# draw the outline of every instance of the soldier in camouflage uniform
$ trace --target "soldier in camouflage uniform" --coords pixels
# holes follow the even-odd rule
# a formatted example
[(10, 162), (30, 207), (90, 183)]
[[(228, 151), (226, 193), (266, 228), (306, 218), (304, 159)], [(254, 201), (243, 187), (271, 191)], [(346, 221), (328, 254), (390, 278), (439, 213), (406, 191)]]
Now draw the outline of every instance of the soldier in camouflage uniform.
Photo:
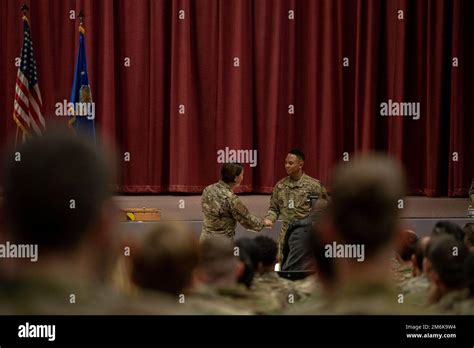
[[(98, 147), (86, 143), (78, 137), (72, 137), (68, 134), (49, 131), (41, 137), (31, 139), (15, 150), (21, 152), (21, 162), (15, 162), (13, 153), (6, 157), (12, 160), (5, 165), (3, 178), (4, 196), (3, 206), (9, 239), (17, 243), (38, 244), (37, 262), (23, 259), (12, 259), (2, 262), (2, 268), (8, 268), (8, 274), (1, 279), (0, 294), (0, 314), (50, 315), (55, 314), (171, 314), (176, 312), (176, 301), (170, 302), (163, 297), (137, 301), (110, 289), (105, 280), (116, 250), (111, 239), (114, 213), (111, 208), (111, 179), (107, 160)], [(69, 207), (72, 197), (76, 203), (74, 210)], [(36, 180), (27, 180), (33, 172)], [(28, 219), (23, 215), (28, 211)]]
[(202, 209), (204, 216), (203, 225), (200, 240), (213, 236), (224, 236), (232, 240), (234, 239), (236, 223), (238, 222), (247, 229), (258, 231), (262, 230), (265, 226), (263, 220), (250, 214), (247, 208), (236, 194), (233, 193), (232, 189), (240, 184), (243, 179), (243, 168), (240, 164), (232, 163), (226, 163), (222, 165), (221, 174), (222, 179), (216, 183), (206, 187), (203, 192), (201, 201)]
[(259, 267), (259, 272), (255, 276), (252, 283), (251, 289), (258, 297), (267, 297), (271, 295), (275, 296), (278, 300), (279, 306), (274, 308), (274, 312), (281, 311), (289, 305), (302, 298), (292, 281), (280, 277), (274, 270), (277, 260), (278, 244), (272, 239), (265, 236), (257, 236), (255, 241), (259, 249), (260, 262)]
[(412, 277), (405, 280), (398, 284), (399, 289), (404, 295), (407, 300), (416, 305), (421, 306), (425, 306), (427, 303), (427, 292), (429, 285), (429, 281), (426, 273), (424, 273), (423, 266), (423, 260), (425, 256), (427, 246), (430, 240), (430, 236), (425, 236), (417, 241), (415, 245), (414, 252), (411, 258), (413, 268), (412, 273)]
[(335, 172), (332, 185), (332, 200), (329, 205), (326, 221), (328, 227), (325, 231), (325, 244), (329, 241), (352, 245), (357, 244), (364, 245), (364, 259), (361, 263), (349, 255), (335, 260), (326, 256), (332, 267), (327, 267), (325, 276), (318, 275), (324, 290), (324, 296), (313, 296), (295, 306), (289, 314), (411, 314), (420, 310), (404, 302), (396, 288), (390, 273), (391, 265), (390, 261), (395, 245), (398, 211), (396, 204), (397, 200), (404, 195), (404, 180), (403, 173), (398, 163), (383, 156), (365, 156), (357, 158), (346, 164), (339, 165)]
[(250, 266), (249, 273), (250, 277), (248, 280), (251, 285), (253, 275), (252, 262), (244, 264), (241, 260), (246, 253), (241, 244), (239, 247), (239, 257), (234, 256), (234, 246), (228, 238), (221, 236), (205, 239), (200, 243), (201, 253), (200, 263), (196, 271), (195, 276), (196, 283), (189, 293), (189, 298), (187, 301), (193, 309), (197, 307), (205, 314), (261, 314), (274, 313), (279, 311), (281, 307), (275, 295), (271, 293), (267, 293), (262, 296), (250, 290), (245, 285), (238, 283), (241, 279), (243, 273), (247, 272), (246, 268)]
[(275, 186), (271, 196), (269, 210), (264, 220), (274, 223), (280, 216), (282, 221), (282, 226), (279, 235), (279, 252), (278, 256), (281, 260), (285, 235), (290, 223), (293, 221), (303, 219), (310, 213), (311, 207), (311, 201), (308, 199), (309, 195), (315, 195), (321, 198), (327, 199), (327, 192), (321, 182), (309, 176), (303, 172), (304, 159), (304, 155), (299, 149), (293, 149), (288, 154), (285, 160), (285, 168), (288, 176), (279, 181)]
[(452, 311), (457, 302), (467, 299), (469, 295), (468, 282), (466, 281), (465, 266), (465, 262), (469, 254), (469, 250), (465, 244), (451, 235), (445, 234), (431, 238), (426, 253), (427, 273), (430, 284), (428, 291), (428, 301), (430, 305), (430, 310), (442, 313), (448, 313)]

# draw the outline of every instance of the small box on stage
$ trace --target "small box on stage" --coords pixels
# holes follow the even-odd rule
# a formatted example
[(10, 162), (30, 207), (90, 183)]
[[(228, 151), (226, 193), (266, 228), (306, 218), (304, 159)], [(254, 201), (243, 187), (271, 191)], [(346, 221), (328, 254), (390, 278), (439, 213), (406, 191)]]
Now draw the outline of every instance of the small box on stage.
[(154, 208), (126, 208), (121, 210), (123, 218), (123, 221), (157, 221), (161, 220), (161, 214), (160, 209)]

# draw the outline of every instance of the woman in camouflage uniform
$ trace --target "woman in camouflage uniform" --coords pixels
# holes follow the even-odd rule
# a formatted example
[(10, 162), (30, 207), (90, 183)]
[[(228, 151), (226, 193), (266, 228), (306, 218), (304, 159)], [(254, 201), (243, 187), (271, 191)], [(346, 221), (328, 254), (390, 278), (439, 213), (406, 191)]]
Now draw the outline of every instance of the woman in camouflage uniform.
[(224, 163), (221, 169), (221, 179), (216, 183), (206, 187), (203, 192), (201, 201), (204, 218), (200, 240), (217, 235), (223, 236), (233, 240), (235, 233), (236, 222), (238, 222), (247, 229), (258, 231), (262, 230), (266, 225), (262, 219), (250, 214), (247, 208), (233, 191), (235, 187), (239, 186), (243, 179), (244, 170), (241, 164), (237, 163)]

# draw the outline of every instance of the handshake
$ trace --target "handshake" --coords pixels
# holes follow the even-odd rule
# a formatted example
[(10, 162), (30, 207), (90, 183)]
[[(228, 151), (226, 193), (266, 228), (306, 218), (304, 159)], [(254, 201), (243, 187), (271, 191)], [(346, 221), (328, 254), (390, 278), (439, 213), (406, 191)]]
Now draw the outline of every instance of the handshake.
[(266, 228), (272, 228), (273, 224), (273, 222), (271, 220), (267, 219), (263, 219), (263, 223)]

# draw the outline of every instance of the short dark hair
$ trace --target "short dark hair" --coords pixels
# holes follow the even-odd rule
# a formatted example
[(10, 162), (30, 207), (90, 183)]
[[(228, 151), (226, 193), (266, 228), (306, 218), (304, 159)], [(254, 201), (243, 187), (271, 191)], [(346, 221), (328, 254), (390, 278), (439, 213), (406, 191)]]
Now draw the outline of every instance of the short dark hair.
[(399, 163), (385, 155), (372, 155), (359, 156), (347, 163), (342, 162), (335, 171), (332, 184), (332, 200), (328, 207), (328, 213), (340, 236), (344, 243), (353, 244), (365, 244), (365, 256), (369, 257), (392, 240), (396, 232), (398, 212), (397, 202), (404, 194), (405, 183), (403, 171)]
[(243, 169), (243, 166), (239, 163), (224, 163), (221, 168), (221, 179), (226, 183), (231, 183), (235, 182), (235, 178), (241, 174)]
[(432, 233), (433, 236), (435, 236), (443, 234), (447, 234), (451, 235), (458, 240), (463, 241), (464, 241), (464, 232), (462, 228), (453, 222), (444, 220), (445, 221), (438, 221), (434, 227)]
[(149, 232), (132, 255), (132, 279), (135, 284), (141, 288), (160, 291), (173, 294), (177, 294), (190, 284), (193, 271), (198, 263), (198, 243), (189, 227), (182, 224), (167, 222), (162, 222)]
[(260, 255), (260, 260), (261, 264), (265, 267), (273, 265), (277, 258), (278, 248), (277, 243), (272, 239), (266, 236), (258, 236), (254, 239), (259, 249)]
[[(110, 163), (104, 152), (100, 151), (98, 145), (95, 146), (83, 139), (56, 130), (45, 133), (43, 136), (30, 139), (8, 155), (5, 162), (4, 181), (4, 201), (6, 220), (12, 238), (19, 242), (38, 244), (42, 250), (56, 250), (66, 251), (75, 249), (95, 220), (104, 204), (111, 196), (111, 170)], [(16, 161), (15, 154), (21, 157)]]
[(305, 160), (305, 156), (303, 152), (299, 149), (297, 148), (295, 148), (291, 150), (287, 153), (295, 155), (298, 158), (303, 161)]
[[(466, 285), (465, 278), (464, 267), (465, 260), (470, 252), (467, 247), (463, 242), (458, 240), (454, 236), (446, 234), (442, 234), (431, 239), (426, 251), (426, 255), (432, 266), (433, 270), (437, 272), (440, 278), (447, 288), (454, 289), (461, 288)], [(457, 255), (453, 253), (454, 248), (457, 248)]]
[(474, 223), (466, 223), (463, 229), (465, 235), (464, 240), (468, 247), (473, 247), (474, 245)]
[(235, 266), (237, 261), (234, 255), (233, 243), (229, 238), (218, 235), (206, 238), (199, 244), (200, 256), (199, 266), (206, 274), (208, 279), (208, 283), (214, 283), (228, 276), (230, 273), (235, 272)]
[(474, 295), (474, 254), (472, 251), (467, 257), (465, 261), (464, 269), (467, 286), (468, 286), (470, 291), (471, 295)]
[(244, 263), (245, 269), (242, 275), (238, 280), (238, 282), (243, 284), (249, 288), (251, 285), (255, 272), (258, 267), (259, 261), (260, 260), (259, 249), (254, 239), (246, 238), (240, 238), (235, 242), (235, 246), (239, 248), (239, 256), (240, 260)]

